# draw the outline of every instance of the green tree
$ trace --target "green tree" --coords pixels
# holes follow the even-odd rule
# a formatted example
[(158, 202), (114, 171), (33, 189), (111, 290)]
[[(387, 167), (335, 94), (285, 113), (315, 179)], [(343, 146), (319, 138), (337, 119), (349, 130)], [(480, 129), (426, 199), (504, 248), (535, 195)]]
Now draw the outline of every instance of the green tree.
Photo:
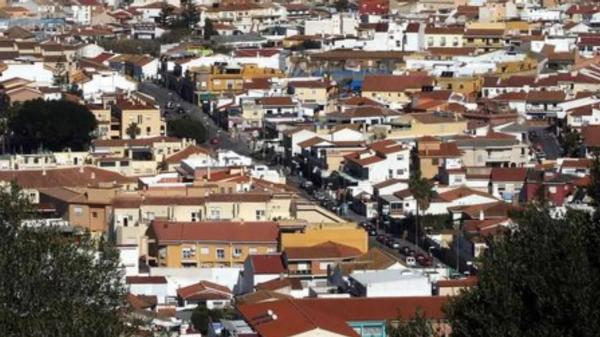
[(580, 135), (577, 131), (570, 128), (571, 127), (566, 127), (563, 131), (561, 135), (561, 141), (565, 157), (566, 156), (571, 157), (576, 155), (580, 147)]
[(138, 135), (139, 135), (141, 131), (137, 123), (132, 122), (127, 128), (126, 130), (126, 134), (128, 135), (130, 139), (136, 139)]
[(218, 35), (218, 33), (214, 28), (212, 21), (208, 18), (206, 18), (204, 23), (203, 32), (203, 36), (204, 40), (209, 41), (212, 36)]
[(434, 334), (434, 330), (431, 324), (424, 316), (421, 310), (417, 308), (417, 311), (412, 319), (408, 320), (400, 320), (397, 326), (393, 325), (388, 326), (388, 337), (433, 337), (437, 335)]
[(160, 15), (158, 19), (158, 23), (164, 27), (168, 26), (170, 22), (170, 19), (173, 13), (174, 9), (175, 8), (167, 3), (163, 3), (161, 9)]
[(182, 9), (182, 16), (186, 27), (191, 28), (195, 27), (199, 20), (199, 12), (197, 8), (194, 0), (180, 0), (180, 4), (181, 4), (180, 8)]
[(422, 177), (420, 170), (414, 171), (409, 180), (409, 189), (411, 192), (417, 203), (415, 221), (415, 244), (419, 245), (419, 236), (421, 231), (420, 216), (420, 211), (424, 211), (428, 209), (432, 198), (433, 198), (433, 186), (431, 182), (427, 179)]
[(104, 336), (108, 337), (125, 336), (132, 332), (128, 326), (129, 321), (123, 313), (126, 309), (124, 285), (117, 251), (111, 246), (103, 242), (98, 243), (87, 234), (79, 235), (68, 235), (54, 227), (23, 225), (23, 220), (34, 218), (34, 209), (21, 191), (13, 184), (12, 188), (0, 190), (0, 325), (3, 336), (82, 336)]
[(334, 8), (335, 8), (337, 12), (344, 12), (348, 10), (350, 4), (348, 0), (338, 0), (334, 2)]
[(207, 139), (207, 132), (204, 126), (201, 121), (193, 119), (187, 116), (181, 118), (168, 121), (167, 125), (167, 129), (168, 135), (173, 137), (193, 139), (199, 144), (204, 143)]
[(222, 319), (233, 319), (235, 315), (231, 309), (214, 309), (210, 310), (204, 305), (198, 305), (192, 313), (191, 320), (192, 324), (196, 330), (201, 332), (203, 336), (207, 334), (208, 323), (218, 321)]
[(29, 152), (36, 151), (41, 148), (56, 151), (61, 151), (67, 148), (77, 151), (85, 150), (90, 143), (97, 125), (96, 119), (87, 107), (76, 103), (64, 100), (52, 101), (45, 101), (40, 99), (23, 102), (16, 111), (9, 116), (8, 129), (11, 133), (11, 145), (14, 150)]
[(597, 304), (600, 299), (600, 252), (600, 222), (592, 220), (589, 213), (570, 211), (562, 218), (554, 220), (545, 209), (528, 209), (517, 221), (518, 229), (499, 240), (489, 242), (490, 248), (481, 261), (483, 267), (479, 274), (479, 285), (454, 299), (448, 309), (448, 315), (454, 337), (472, 337), (476, 336), (497, 337), (503, 336), (546, 337), (562, 336), (566, 337), (597, 336), (600, 332), (600, 311)]
[(63, 86), (67, 84), (68, 84), (68, 74), (65, 67), (64, 63), (61, 62), (57, 63), (57, 64), (53, 74), (53, 84), (56, 86)]

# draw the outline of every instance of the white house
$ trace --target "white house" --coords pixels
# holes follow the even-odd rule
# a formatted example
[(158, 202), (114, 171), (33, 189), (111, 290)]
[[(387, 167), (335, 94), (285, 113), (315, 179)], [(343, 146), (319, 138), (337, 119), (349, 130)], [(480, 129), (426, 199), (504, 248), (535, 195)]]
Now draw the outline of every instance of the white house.
[(25, 61), (21, 62), (15, 61), (17, 62), (8, 62), (4, 64), (8, 67), (0, 75), (0, 81), (3, 81), (14, 78), (23, 78), (30, 81), (35, 82), (34, 85), (43, 86), (47, 86), (52, 85), (54, 76), (53, 72), (45, 67), (43, 62), (34, 61), (29, 63)]
[(92, 101), (99, 101), (101, 96), (107, 93), (115, 93), (119, 89), (128, 92), (137, 90), (137, 83), (128, 79), (127, 77), (114, 71), (98, 71), (100, 72), (91, 73), (91, 78), (79, 84), (81, 91), (82, 89), (84, 99)]
[(406, 269), (393, 269), (387, 270), (360, 272), (354, 272), (349, 275), (349, 279), (351, 287), (350, 291), (354, 296), (363, 297), (401, 297), (428, 296), (432, 296), (432, 284), (428, 276), (414, 270)]
[(392, 140), (384, 140), (370, 144), (366, 150), (356, 152), (343, 156), (346, 162), (344, 169), (346, 173), (358, 180), (368, 181), (371, 184), (376, 184), (392, 178), (399, 179), (409, 179), (410, 148), (402, 144)]
[(128, 287), (129, 292), (135, 295), (139, 295), (156, 296), (158, 304), (165, 304), (169, 293), (168, 290), (168, 284), (167, 280), (165, 276), (127, 276), (125, 282)]

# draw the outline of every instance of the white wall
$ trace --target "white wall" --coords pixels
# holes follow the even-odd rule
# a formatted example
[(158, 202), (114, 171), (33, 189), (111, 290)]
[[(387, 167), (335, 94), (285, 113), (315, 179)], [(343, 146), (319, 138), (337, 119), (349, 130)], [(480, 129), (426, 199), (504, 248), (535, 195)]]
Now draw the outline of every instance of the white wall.
[(0, 74), (0, 81), (2, 81), (17, 77), (23, 78), (35, 82), (41, 86), (47, 86), (52, 85), (53, 81), (53, 75), (52, 71), (45, 69), (43, 62), (36, 62), (32, 63), (18, 63), (12, 64), (10, 63), (6, 64), (8, 68)]

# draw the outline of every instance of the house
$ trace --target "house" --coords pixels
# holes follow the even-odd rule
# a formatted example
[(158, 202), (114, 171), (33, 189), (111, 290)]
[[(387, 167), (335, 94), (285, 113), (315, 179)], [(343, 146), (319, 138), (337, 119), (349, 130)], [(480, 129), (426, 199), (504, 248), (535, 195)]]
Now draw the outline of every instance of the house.
[(462, 183), (454, 174), (463, 167), (462, 158), (462, 153), (455, 142), (443, 142), (438, 138), (427, 136), (417, 139), (417, 147), (419, 163), (419, 167), (422, 177), (429, 179), (439, 176), (445, 183), (452, 185)]
[(358, 180), (365, 180), (372, 184), (376, 184), (389, 179), (409, 179), (410, 149), (402, 144), (392, 140), (384, 140), (370, 144), (367, 149), (349, 154), (344, 157), (345, 161), (344, 170), (347, 174)]
[(168, 282), (165, 276), (143, 276), (127, 276), (125, 279), (125, 284), (127, 285), (129, 293), (135, 295), (154, 296), (157, 298), (158, 304), (165, 304), (169, 302), (168, 293)]
[(387, 336), (387, 326), (399, 320), (406, 320), (412, 318), (419, 307), (424, 318), (432, 323), (434, 331), (440, 331), (441, 335), (449, 335), (449, 327), (442, 309), (448, 301), (448, 297), (399, 297), (377, 298), (330, 298), (288, 299), (250, 304), (239, 305), (238, 309), (245, 321), (262, 337), (322, 336), (341, 337), (364, 337), (371, 336), (382, 337)]
[(378, 247), (375, 247), (368, 250), (367, 252), (353, 260), (338, 263), (335, 267), (330, 269), (328, 277), (329, 283), (337, 287), (343, 291), (347, 291), (349, 287), (348, 276), (355, 271), (369, 271), (406, 269), (406, 266), (401, 263), (398, 258), (383, 249)]
[(373, 125), (389, 123), (403, 115), (397, 110), (384, 107), (380, 105), (360, 105), (362, 106), (351, 107), (347, 107), (341, 111), (336, 111), (326, 114), (328, 122), (336, 124), (356, 124)]
[(529, 202), (545, 200), (555, 207), (561, 207), (567, 202), (567, 198), (575, 192), (576, 186), (576, 182), (581, 178), (577, 176), (561, 173), (556, 173), (549, 171), (542, 171), (532, 170), (527, 173), (526, 181), (524, 185), (525, 195), (525, 200)]
[(583, 143), (586, 149), (586, 157), (591, 158), (600, 148), (600, 126), (583, 126), (581, 134), (583, 141)]
[(306, 81), (293, 81), (289, 82), (288, 86), (291, 92), (291, 94), (298, 98), (303, 103), (311, 103), (318, 104), (322, 108), (327, 105), (328, 98), (333, 94), (334, 84), (328, 80), (310, 80)]
[(528, 163), (530, 158), (528, 144), (520, 141), (512, 135), (496, 132), (488, 132), (486, 136), (466, 137), (457, 138), (455, 141), (457, 147), (463, 153), (462, 160), (465, 166), (472, 166), (476, 167), (487, 166), (520, 167)]
[(281, 253), (271, 253), (267, 254), (256, 254), (248, 255), (244, 263), (243, 269), (240, 274), (236, 288), (236, 295), (250, 293), (254, 291), (256, 286), (272, 280), (277, 280), (287, 273), (287, 269), (284, 263), (284, 259)]
[(229, 305), (233, 295), (230, 289), (222, 285), (207, 281), (200, 281), (200, 282), (177, 289), (177, 298), (179, 307), (194, 308), (199, 305), (203, 305), (210, 310), (217, 309), (221, 309)]
[(566, 112), (566, 122), (569, 127), (576, 129), (581, 130), (582, 127), (590, 125), (600, 125), (600, 105), (596, 104), (591, 104), (575, 108)]
[(424, 33), (425, 41), (425, 45), (426, 49), (431, 48), (458, 48), (463, 46), (464, 27), (438, 27), (431, 25), (426, 25)]
[(413, 92), (418, 92), (426, 90), (431, 90), (435, 85), (433, 77), (425, 75), (366, 75), (363, 82), (362, 89), (362, 97), (366, 97), (387, 105), (397, 107), (405, 105), (411, 102), (409, 95)]
[(276, 222), (241, 222), (225, 221), (179, 222), (155, 220), (149, 229), (149, 259), (154, 260), (158, 266), (170, 267), (201, 266), (241, 266), (249, 254), (271, 253), (277, 251), (279, 230)]
[(444, 137), (464, 134), (468, 129), (468, 121), (458, 113), (439, 111), (418, 113), (405, 114), (384, 125), (376, 125), (370, 128), (374, 135), (384, 137), (388, 139), (405, 140), (411, 140), (426, 136), (439, 137)]
[[(116, 128), (120, 131), (119, 138), (123, 139), (138, 138), (148, 138), (166, 135), (166, 123), (161, 114), (160, 110), (152, 98), (144, 94), (137, 93), (128, 95), (118, 95), (115, 102), (111, 107), (111, 115), (115, 117), (116, 121), (111, 126), (111, 128)], [(132, 137), (130, 126), (136, 125), (137, 136)]]
[(284, 250), (283, 255), (286, 262), (288, 272), (290, 277), (309, 278), (326, 278), (329, 268), (340, 262), (351, 260), (361, 255), (361, 251), (353, 247), (342, 244), (331, 242), (326, 242), (317, 245), (305, 247), (288, 247)]
[(311, 223), (299, 225), (296, 230), (286, 230), (280, 234), (280, 244), (282, 251), (289, 247), (309, 247), (330, 242), (340, 243), (358, 250), (362, 253), (367, 252), (368, 248), (368, 237), (365, 231), (354, 223)]
[(527, 176), (528, 168), (506, 167), (495, 167), (491, 169), (490, 186), (489, 193), (508, 202), (518, 202), (522, 200), (524, 191), (523, 188)]
[(428, 276), (420, 272), (407, 269), (391, 269), (387, 270), (365, 271), (354, 271), (348, 276), (350, 287), (349, 291), (353, 296), (362, 297), (400, 297), (423, 296), (431, 296), (432, 292), (432, 284)]

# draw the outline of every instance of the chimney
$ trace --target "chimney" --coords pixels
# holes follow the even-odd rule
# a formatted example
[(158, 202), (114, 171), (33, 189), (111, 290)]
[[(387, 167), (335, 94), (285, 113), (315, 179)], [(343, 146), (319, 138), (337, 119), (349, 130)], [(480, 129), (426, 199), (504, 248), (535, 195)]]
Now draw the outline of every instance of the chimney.
[(479, 220), (485, 220), (485, 217), (484, 212), (485, 211), (481, 210), (479, 212)]
[(42, 175), (45, 176), (46, 176), (46, 170), (44, 167), (42, 170)]
[(91, 174), (91, 179), (94, 180), (96, 179), (96, 176), (94, 171), (92, 171)]
[(80, 173), (84, 173), (84, 166), (80, 166), (79, 169), (79, 171)]

